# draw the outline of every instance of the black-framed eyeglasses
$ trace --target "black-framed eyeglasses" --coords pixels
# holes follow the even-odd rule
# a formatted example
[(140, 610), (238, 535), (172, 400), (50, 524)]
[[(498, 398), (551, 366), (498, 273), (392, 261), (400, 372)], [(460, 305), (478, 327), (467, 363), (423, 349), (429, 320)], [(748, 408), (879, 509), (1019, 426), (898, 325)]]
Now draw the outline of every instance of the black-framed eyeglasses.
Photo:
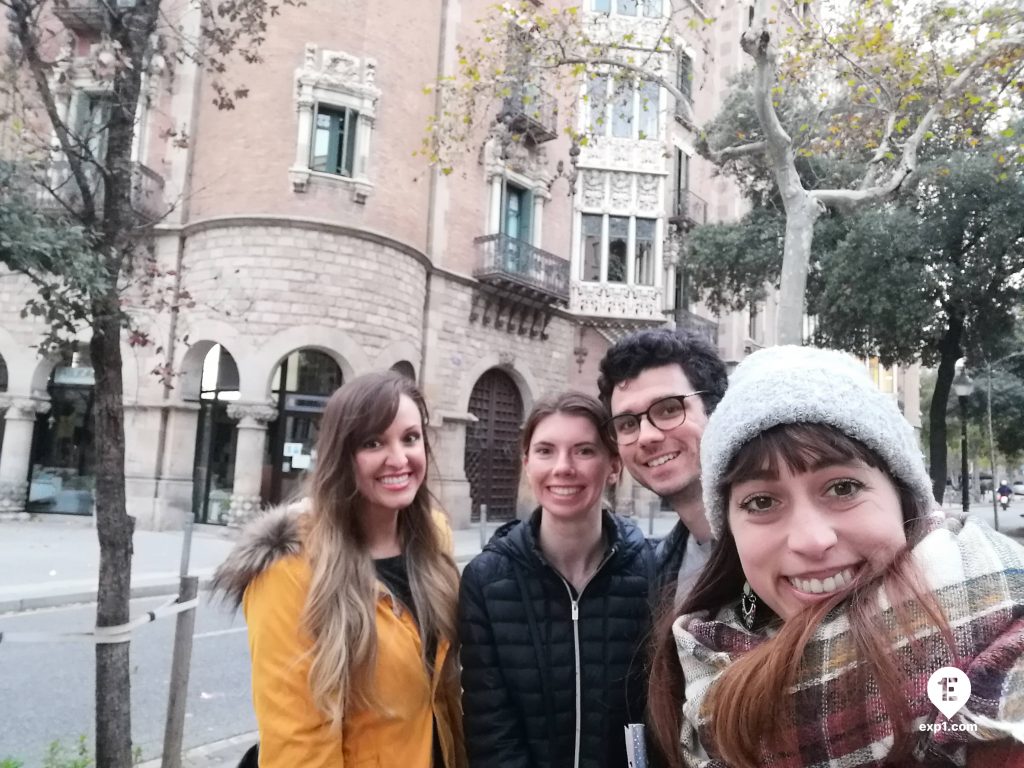
[(702, 395), (705, 391), (696, 391), (688, 394), (665, 397), (654, 402), (641, 414), (624, 413), (614, 416), (606, 422), (617, 444), (621, 446), (633, 444), (639, 438), (642, 417), (646, 417), (649, 423), (661, 431), (672, 429), (684, 423), (686, 419), (685, 398)]

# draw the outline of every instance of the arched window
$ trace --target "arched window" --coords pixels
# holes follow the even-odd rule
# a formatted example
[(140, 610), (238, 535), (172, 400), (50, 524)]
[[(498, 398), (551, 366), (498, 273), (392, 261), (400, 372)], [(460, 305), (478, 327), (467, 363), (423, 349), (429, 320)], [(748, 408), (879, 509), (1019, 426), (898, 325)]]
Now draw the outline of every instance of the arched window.
[(311, 469), (315, 460), (315, 447), (321, 415), (331, 394), (342, 384), (342, 372), (336, 361), (324, 352), (311, 349), (301, 349), (291, 353), (281, 363), (273, 376), (272, 397), (278, 409), (278, 418), (270, 424), (265, 456), (262, 494), (266, 502), (277, 503), (291, 499), (297, 494), (303, 472)]

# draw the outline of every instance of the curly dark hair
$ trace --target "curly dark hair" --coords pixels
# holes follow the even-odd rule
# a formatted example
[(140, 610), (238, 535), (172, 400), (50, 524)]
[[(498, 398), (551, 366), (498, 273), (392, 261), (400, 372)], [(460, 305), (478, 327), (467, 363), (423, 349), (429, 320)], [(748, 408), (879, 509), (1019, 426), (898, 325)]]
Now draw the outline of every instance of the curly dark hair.
[(689, 330), (660, 327), (637, 331), (616, 342), (607, 352), (601, 362), (598, 384), (600, 401), (610, 410), (611, 393), (616, 385), (636, 377), (646, 369), (677, 363), (696, 390), (703, 391), (701, 398), (706, 412), (710, 415), (723, 396), (728, 384), (726, 367), (716, 349), (703, 337)]

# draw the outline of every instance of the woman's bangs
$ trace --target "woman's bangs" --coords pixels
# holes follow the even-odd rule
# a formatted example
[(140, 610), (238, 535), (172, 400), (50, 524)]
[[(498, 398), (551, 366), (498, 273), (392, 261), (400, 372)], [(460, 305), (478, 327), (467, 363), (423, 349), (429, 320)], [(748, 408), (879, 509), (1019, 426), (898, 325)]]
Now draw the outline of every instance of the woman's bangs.
[(778, 425), (761, 433), (746, 443), (735, 456), (723, 479), (723, 486), (728, 487), (756, 474), (766, 474), (777, 478), (781, 461), (794, 474), (804, 473), (816, 467), (859, 461), (873, 468), (881, 467), (878, 458), (864, 445), (834, 428), (823, 424), (802, 423)]

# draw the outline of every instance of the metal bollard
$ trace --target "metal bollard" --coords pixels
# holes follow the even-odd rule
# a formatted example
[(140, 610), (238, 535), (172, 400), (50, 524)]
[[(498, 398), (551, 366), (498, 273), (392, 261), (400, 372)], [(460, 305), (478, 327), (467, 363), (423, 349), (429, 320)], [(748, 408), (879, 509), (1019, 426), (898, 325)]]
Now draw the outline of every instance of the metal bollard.
[(654, 520), (655, 516), (660, 507), (660, 500), (656, 500), (649, 503), (648, 525), (648, 536), (653, 538)]
[(479, 529), (480, 533), (480, 545), (482, 551), (487, 542), (487, 529), (488, 525), (487, 516), (487, 504), (480, 504), (480, 512), (479, 521), (480, 525)]

